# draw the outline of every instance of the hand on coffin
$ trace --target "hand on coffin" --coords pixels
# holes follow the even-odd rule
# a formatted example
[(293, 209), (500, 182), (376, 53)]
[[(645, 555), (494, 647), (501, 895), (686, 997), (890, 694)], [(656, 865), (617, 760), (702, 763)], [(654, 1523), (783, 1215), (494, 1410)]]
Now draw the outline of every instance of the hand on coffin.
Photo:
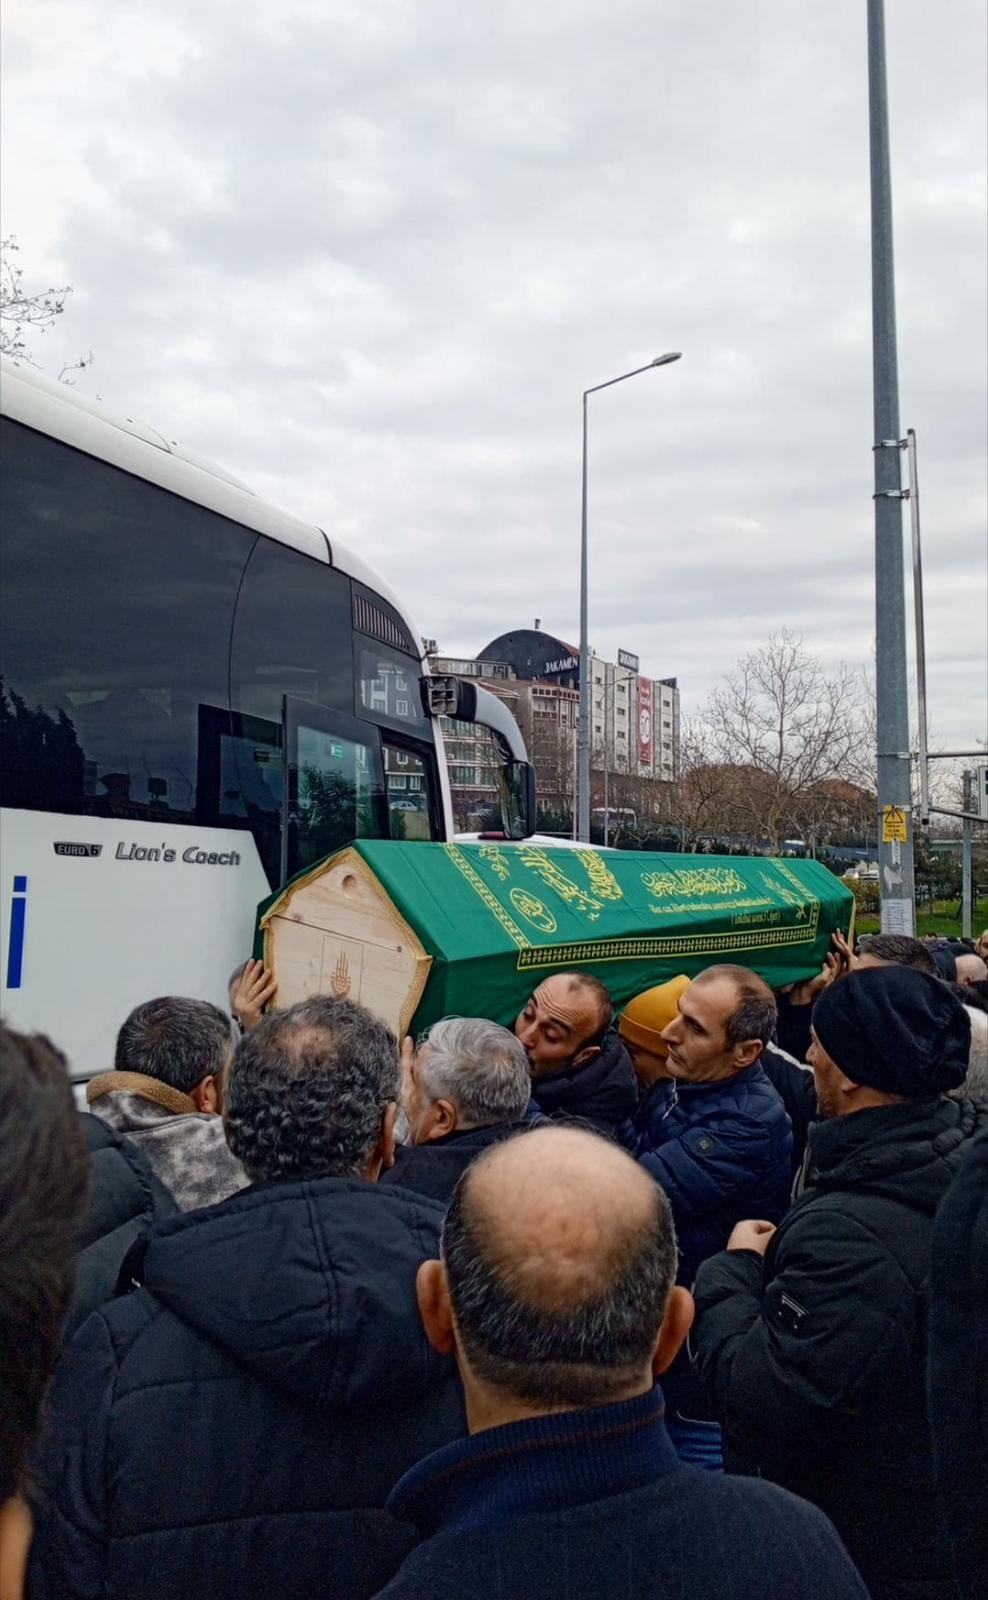
[(249, 960), (245, 965), (232, 1000), (233, 1011), (244, 1031), (250, 1031), (258, 1026), (263, 1018), (265, 1009), (277, 993), (277, 984), (275, 976), (260, 960)]

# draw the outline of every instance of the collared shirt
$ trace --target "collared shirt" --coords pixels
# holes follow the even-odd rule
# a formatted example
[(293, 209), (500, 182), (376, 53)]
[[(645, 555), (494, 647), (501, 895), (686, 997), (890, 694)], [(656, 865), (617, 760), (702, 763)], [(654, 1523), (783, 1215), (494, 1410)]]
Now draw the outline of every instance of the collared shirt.
[(664, 1398), (658, 1384), (642, 1396), (615, 1404), (542, 1416), (493, 1428), (453, 1443), (426, 1457), (400, 1479), (387, 1501), (388, 1509), (419, 1527), (423, 1534), (461, 1532), (532, 1513), (541, 1513), (584, 1504), (642, 1487), (681, 1467), (664, 1425)]

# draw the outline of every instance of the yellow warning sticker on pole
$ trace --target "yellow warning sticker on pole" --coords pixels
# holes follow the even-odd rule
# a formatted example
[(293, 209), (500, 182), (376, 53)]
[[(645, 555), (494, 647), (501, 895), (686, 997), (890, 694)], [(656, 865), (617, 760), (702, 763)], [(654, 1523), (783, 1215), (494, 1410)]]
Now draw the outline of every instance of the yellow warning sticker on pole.
[(886, 805), (883, 809), (883, 817), (882, 838), (884, 843), (908, 843), (908, 811), (904, 808), (893, 805)]

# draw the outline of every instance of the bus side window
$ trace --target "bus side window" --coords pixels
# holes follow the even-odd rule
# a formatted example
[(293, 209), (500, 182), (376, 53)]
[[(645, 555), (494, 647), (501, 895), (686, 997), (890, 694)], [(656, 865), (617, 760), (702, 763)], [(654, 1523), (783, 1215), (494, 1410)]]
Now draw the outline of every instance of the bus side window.
[(246, 570), (237, 605), (232, 649), (232, 710), (281, 725), (283, 695), (305, 699), (353, 716), (353, 674), (350, 582), (345, 575), (293, 549), (260, 536), (257, 541)]
[(4, 541), (2, 574), (0, 735), (4, 745), (0, 801), (29, 809), (182, 823), (197, 821), (198, 730), (202, 708), (227, 709), (228, 653), (236, 593), (255, 534), (229, 520), (11, 420), (4, 418), (1, 486)]
[(408, 841), (433, 839), (435, 835), (436, 798), (432, 791), (429, 765), (415, 752), (384, 740), (382, 749), (390, 824), (391, 837)]

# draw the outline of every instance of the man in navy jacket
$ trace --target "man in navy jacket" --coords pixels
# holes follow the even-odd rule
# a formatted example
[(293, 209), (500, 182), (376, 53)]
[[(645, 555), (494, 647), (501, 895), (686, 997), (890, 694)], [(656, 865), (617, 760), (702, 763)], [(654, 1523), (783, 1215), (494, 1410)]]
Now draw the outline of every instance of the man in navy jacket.
[(442, 1353), (455, 1351), (464, 1386), (471, 1437), (436, 1451), (404, 1476), (389, 1499), (390, 1508), (425, 1536), (380, 1600), (435, 1600), (442, 1596), (553, 1600), (653, 1600), (661, 1594), (718, 1600), (866, 1600), (865, 1590), (830, 1523), (810, 1505), (769, 1485), (680, 1465), (663, 1424), (663, 1393), (654, 1381), (685, 1336), (692, 1310), (689, 1293), (674, 1286), (676, 1254), (669, 1206), (660, 1190), (619, 1146), (581, 1128), (543, 1127), (497, 1145), (479, 1157), (457, 1186), (443, 1231), (442, 1260), (426, 1262), (418, 1273), (419, 1306), (431, 1341)]
[[(717, 964), (703, 971), (679, 997), (678, 1013), (661, 1034), (666, 1053), (665, 1072), (671, 1083), (671, 1105), (638, 1122), (637, 1157), (663, 1188), (672, 1206), (681, 1258), (681, 1282), (691, 1283), (701, 1262), (725, 1246), (735, 1222), (754, 1214), (778, 1221), (789, 1205), (791, 1130), (782, 1100), (767, 1078), (759, 1061), (775, 1030), (776, 1006), (770, 988), (755, 974), (743, 967)], [(641, 1049), (628, 1040), (636, 1067)]]
[[(680, 1255), (678, 1282), (690, 1288), (702, 1261), (725, 1248), (735, 1223), (754, 1214), (778, 1222), (788, 1207), (791, 1182), (792, 1131), (785, 1107), (763, 1070), (760, 1059), (775, 1029), (776, 1005), (770, 988), (748, 968), (718, 964), (705, 970), (678, 994), (678, 1009), (671, 1022), (652, 1037), (644, 995), (631, 1002), (619, 1026), (640, 1082), (646, 1086), (635, 1120), (638, 1160), (663, 1188), (672, 1206)], [(670, 1432), (684, 1459), (713, 1467), (720, 1466), (720, 1431), (684, 1356), (676, 1364), (667, 1384)], [(665, 1016), (666, 984), (655, 991), (657, 1022)]]

